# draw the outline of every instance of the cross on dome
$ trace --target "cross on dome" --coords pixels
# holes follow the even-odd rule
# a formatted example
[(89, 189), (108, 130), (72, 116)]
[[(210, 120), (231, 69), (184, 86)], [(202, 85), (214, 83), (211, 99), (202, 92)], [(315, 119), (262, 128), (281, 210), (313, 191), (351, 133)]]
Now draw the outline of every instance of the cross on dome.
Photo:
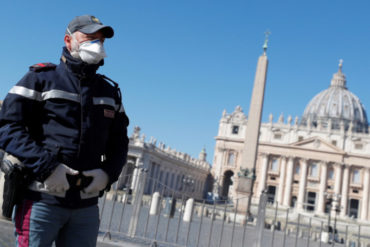
[(339, 62), (339, 71), (342, 71), (343, 63), (343, 59), (340, 59)]

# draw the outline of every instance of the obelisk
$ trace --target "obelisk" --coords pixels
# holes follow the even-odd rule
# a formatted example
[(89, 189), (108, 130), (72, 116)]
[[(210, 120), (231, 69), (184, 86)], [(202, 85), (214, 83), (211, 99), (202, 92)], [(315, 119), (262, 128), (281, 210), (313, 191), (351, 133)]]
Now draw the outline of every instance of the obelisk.
[(240, 169), (236, 189), (237, 197), (245, 197), (248, 199), (239, 202), (238, 211), (243, 211), (249, 213), (249, 208), (251, 201), (253, 189), (253, 185), (255, 178), (255, 172), (256, 162), (259, 140), (259, 136), (261, 121), (263, 106), (268, 63), (268, 59), (266, 54), (269, 32), (266, 32), (266, 38), (263, 47), (263, 53), (258, 60), (254, 83), (248, 116), (247, 127), (245, 133), (244, 145), (242, 153)]

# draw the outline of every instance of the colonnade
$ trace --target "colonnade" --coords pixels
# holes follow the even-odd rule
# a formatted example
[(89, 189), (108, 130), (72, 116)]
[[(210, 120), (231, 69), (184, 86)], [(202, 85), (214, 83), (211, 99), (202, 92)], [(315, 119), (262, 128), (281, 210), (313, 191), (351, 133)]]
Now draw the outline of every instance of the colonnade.
[[(152, 186), (160, 187), (164, 185), (171, 189), (175, 191), (181, 191), (190, 194), (195, 197), (200, 199), (203, 195), (203, 189), (205, 185), (205, 180), (198, 176), (187, 172), (174, 171), (170, 169), (168, 169), (163, 165), (152, 162), (145, 164), (142, 157), (132, 157), (128, 161), (133, 168), (132, 174), (128, 174), (128, 169), (127, 168), (129, 164), (126, 164), (122, 172), (123, 175), (127, 175), (131, 176), (130, 188), (134, 191), (138, 188), (139, 178), (142, 172), (142, 168), (148, 168), (149, 172), (145, 189), (144, 188), (145, 193), (151, 193), (153, 189)], [(186, 177), (191, 177), (191, 184), (186, 184), (182, 179)]]
[[(306, 203), (306, 196), (308, 191), (316, 193), (315, 204), (315, 213), (323, 215), (325, 212), (325, 205), (327, 196), (334, 197), (332, 209), (339, 208), (341, 217), (348, 215), (348, 207), (350, 187), (353, 184), (350, 182), (352, 166), (350, 165), (332, 162), (307, 159), (302, 157), (284, 156), (278, 157), (274, 155), (265, 153), (261, 153), (260, 171), (257, 179), (258, 185), (256, 193), (259, 198), (261, 193), (269, 184), (267, 183), (272, 156), (275, 159), (280, 159), (279, 171), (275, 175), (279, 177), (277, 194), (275, 194), (275, 202), (284, 207), (290, 207), (293, 195), (297, 196), (296, 207), (297, 210), (304, 210)], [(370, 209), (369, 199), (370, 173), (370, 168), (361, 167), (363, 179), (356, 185), (359, 194), (362, 189), (362, 196), (357, 198), (360, 202), (358, 210), (361, 220), (367, 220), (370, 216), (368, 212)], [(334, 187), (328, 194), (328, 166), (334, 167)], [(317, 173), (317, 177), (310, 177), (309, 170), (312, 163), (315, 163), (320, 172)], [(293, 194), (294, 176), (299, 176), (298, 187), (298, 195)], [(299, 174), (295, 174), (295, 165), (300, 165)], [(306, 184), (310, 182), (309, 189)], [(317, 185), (313, 186), (314, 182)]]

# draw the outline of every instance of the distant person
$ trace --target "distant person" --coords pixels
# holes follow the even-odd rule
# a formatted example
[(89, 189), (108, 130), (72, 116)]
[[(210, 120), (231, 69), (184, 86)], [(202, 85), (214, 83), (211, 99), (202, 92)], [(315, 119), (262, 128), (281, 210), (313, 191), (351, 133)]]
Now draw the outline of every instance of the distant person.
[(99, 224), (98, 197), (117, 180), (126, 161), (128, 148), (127, 126), (129, 122), (121, 102), (121, 95), (118, 85), (103, 75), (97, 74), (98, 68), (104, 64), (105, 51), (103, 46), (105, 39), (113, 37), (114, 33), (112, 27), (104, 25), (96, 17), (89, 15), (77, 16), (69, 23), (64, 38), (65, 46), (62, 52), (60, 64), (39, 63), (30, 67), (30, 71), (10, 90), (3, 103), (0, 115), (0, 148), (19, 159), (23, 164), (30, 181), (24, 193), (23, 200), (14, 208), (14, 216), (17, 247), (50, 247), (54, 241), (57, 247), (88, 247), (96, 246)]

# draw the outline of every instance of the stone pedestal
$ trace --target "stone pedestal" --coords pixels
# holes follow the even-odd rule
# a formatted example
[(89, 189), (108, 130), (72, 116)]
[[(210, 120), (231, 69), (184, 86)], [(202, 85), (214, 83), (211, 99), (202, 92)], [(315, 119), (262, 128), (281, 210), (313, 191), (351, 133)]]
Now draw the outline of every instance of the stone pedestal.
[(234, 204), (236, 208), (237, 213), (245, 214), (249, 208), (249, 203), (250, 205), (252, 193), (253, 179), (248, 177), (243, 177), (241, 176), (236, 179), (235, 193), (235, 197)]
[(321, 242), (325, 243), (329, 243), (329, 232), (323, 231), (321, 234)]

